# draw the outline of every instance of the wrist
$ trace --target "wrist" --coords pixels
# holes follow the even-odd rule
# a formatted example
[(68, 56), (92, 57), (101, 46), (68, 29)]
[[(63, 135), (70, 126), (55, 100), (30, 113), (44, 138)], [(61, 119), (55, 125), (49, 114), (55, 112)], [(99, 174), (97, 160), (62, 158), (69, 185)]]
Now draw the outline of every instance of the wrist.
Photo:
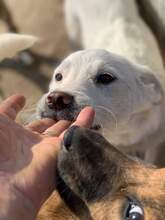
[(0, 220), (10, 220), (8, 219), (17, 220), (23, 220), (21, 219), (28, 220), (34, 220), (36, 219), (37, 211), (32, 204), (32, 202), (26, 198), (25, 198), (23, 194), (12, 186), (11, 186), (7, 183), (4, 182), (3, 184), (0, 184), (1, 191), (0, 196)]

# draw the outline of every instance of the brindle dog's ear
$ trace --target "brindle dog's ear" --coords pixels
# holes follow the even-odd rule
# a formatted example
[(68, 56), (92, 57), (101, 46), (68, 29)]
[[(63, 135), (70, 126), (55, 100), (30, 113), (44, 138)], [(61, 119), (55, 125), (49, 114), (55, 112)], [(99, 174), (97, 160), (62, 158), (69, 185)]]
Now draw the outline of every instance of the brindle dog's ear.
[(162, 88), (162, 86), (158, 80), (154, 75), (153, 73), (148, 70), (146, 72), (146, 69), (144, 73), (140, 75), (140, 80), (143, 85), (145, 88), (148, 96), (151, 102), (156, 105), (161, 103), (163, 101), (164, 97), (164, 92)]

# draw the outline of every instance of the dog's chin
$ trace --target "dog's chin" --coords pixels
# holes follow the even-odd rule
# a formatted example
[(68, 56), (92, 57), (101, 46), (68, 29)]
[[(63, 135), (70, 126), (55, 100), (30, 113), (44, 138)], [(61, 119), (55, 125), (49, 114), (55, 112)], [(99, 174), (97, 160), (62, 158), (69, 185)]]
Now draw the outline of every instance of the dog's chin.
[[(65, 120), (71, 121), (71, 122), (75, 121), (77, 117), (80, 112), (81, 111), (77, 111), (77, 112), (73, 114), (74, 113), (68, 112), (59, 113), (55, 112), (54, 113), (42, 112), (40, 114), (40, 118), (50, 118), (56, 121)], [(101, 125), (99, 124), (94, 123), (91, 127), (92, 130), (99, 131), (101, 130)]]
[(56, 111), (57, 110), (41, 111), (39, 114), (40, 118), (50, 118), (56, 121), (65, 120), (71, 121), (75, 121), (75, 119), (76, 119), (78, 115), (81, 110), (72, 110), (66, 109), (68, 110)]
[[(46, 108), (44, 109), (39, 109), (38, 113), (39, 117), (37, 117), (41, 119), (46, 118), (50, 118), (56, 121), (64, 120), (71, 121), (71, 122), (75, 121), (80, 112), (85, 106), (86, 105), (82, 106), (78, 108), (69, 108), (64, 110), (58, 111)], [(95, 123), (94, 121), (94, 123), (91, 127), (92, 130), (99, 131), (102, 129), (101, 125), (99, 123)]]

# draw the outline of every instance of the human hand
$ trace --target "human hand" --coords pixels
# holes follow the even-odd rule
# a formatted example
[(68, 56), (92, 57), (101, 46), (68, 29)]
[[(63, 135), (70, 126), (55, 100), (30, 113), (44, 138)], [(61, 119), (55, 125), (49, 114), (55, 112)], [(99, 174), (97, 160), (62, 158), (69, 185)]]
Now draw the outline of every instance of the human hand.
[[(3, 190), (4, 195), (0, 197), (1, 210), (3, 210), (3, 215), (8, 217), (8, 214), (12, 214), (12, 219), (33, 219), (41, 205), (48, 197), (55, 187), (55, 172), (56, 160), (59, 144), (63, 136), (63, 132), (72, 124), (67, 121), (60, 121), (54, 124), (54, 121), (49, 119), (45, 119), (34, 122), (25, 127), (20, 125), (14, 121), (18, 113), (23, 107), (25, 103), (24, 97), (16, 95), (9, 98), (0, 105), (0, 183), (1, 193)], [(93, 121), (94, 115), (94, 110), (90, 107), (86, 107), (79, 115), (75, 123), (73, 124), (80, 126), (90, 127)], [(56, 137), (52, 137), (45, 135), (51, 133), (56, 134)], [(18, 213), (21, 208), (21, 217)]]

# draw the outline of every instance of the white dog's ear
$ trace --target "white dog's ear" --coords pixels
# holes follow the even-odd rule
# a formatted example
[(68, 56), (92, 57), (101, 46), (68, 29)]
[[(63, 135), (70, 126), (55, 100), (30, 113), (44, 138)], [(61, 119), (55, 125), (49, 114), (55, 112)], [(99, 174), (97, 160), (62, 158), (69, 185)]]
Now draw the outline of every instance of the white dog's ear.
[(153, 104), (159, 104), (164, 98), (164, 93), (161, 85), (157, 78), (152, 74), (153, 73), (149, 71), (145, 71), (141, 76), (140, 74), (140, 80), (146, 90), (148, 96), (150, 100)]
[(12, 57), (18, 52), (26, 49), (31, 47), (37, 40), (37, 38), (29, 35), (25, 35), (17, 34), (5, 33), (7, 34), (1, 34), (0, 37), (0, 61), (4, 60), (3, 59)]

